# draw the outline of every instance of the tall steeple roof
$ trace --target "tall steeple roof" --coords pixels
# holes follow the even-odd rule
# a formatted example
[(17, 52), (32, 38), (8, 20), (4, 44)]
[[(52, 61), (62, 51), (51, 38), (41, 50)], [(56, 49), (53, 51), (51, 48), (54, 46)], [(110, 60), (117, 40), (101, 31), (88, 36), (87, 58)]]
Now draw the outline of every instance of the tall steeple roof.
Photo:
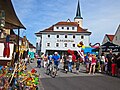
[(76, 15), (75, 19), (83, 19), (81, 16), (80, 7), (79, 0), (78, 1), (78, 3)]

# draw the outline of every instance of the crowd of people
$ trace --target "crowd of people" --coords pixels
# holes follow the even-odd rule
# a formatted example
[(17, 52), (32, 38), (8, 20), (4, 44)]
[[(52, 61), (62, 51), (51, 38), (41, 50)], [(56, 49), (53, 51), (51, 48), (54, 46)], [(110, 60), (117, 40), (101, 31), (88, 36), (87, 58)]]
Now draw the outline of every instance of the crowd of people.
[(111, 49), (110, 52), (107, 54), (106, 55), (103, 51), (100, 56), (97, 56), (93, 54), (91, 54), (88, 52), (85, 56), (84, 54), (84, 59), (82, 58), (81, 57), (78, 52), (74, 52), (74, 54), (67, 53), (62, 56), (60, 56), (58, 52), (56, 52), (52, 55), (50, 55), (42, 54), (41, 57), (38, 57), (37, 66), (40, 67), (44, 67), (42, 68), (48, 67), (45, 65), (49, 65), (50, 62), (54, 61), (54, 63), (57, 67), (59, 70), (59, 65), (62, 63), (63, 68), (62, 68), (64, 72), (71, 72), (76, 71), (74, 72), (79, 73), (80, 69), (80, 65), (82, 64), (84, 65), (86, 69), (86, 73), (91, 74), (93, 74), (94, 76), (95, 72), (97, 72), (106, 73), (110, 75), (116, 76), (117, 74), (119, 77), (120, 71), (120, 53), (116, 54), (118, 55), (114, 54), (113, 53)]
[[(93, 68), (93, 75), (94, 73), (96, 70), (96, 68), (99, 72), (103, 73), (107, 73), (107, 74), (115, 76), (115, 75), (119, 75), (120, 71), (119, 68), (120, 70), (120, 53), (116, 54), (113, 54), (112, 50), (110, 50), (108, 54), (105, 54), (103, 51), (100, 56), (96, 57), (95, 55), (92, 55), (88, 53), (87, 54), (85, 58), (86, 62), (85, 60), (86, 64), (86, 71), (90, 73), (89, 74), (91, 73), (91, 68)], [(90, 67), (90, 71), (89, 69)]]

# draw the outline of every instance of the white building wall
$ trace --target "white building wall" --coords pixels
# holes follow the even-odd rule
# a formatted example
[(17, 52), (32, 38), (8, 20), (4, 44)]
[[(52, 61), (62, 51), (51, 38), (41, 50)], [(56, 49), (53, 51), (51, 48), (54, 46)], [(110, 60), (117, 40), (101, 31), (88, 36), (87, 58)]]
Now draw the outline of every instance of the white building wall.
[(45, 46), (46, 42), (47, 38), (46, 39), (46, 34), (43, 34), (41, 40), (41, 52), (45, 53), (45, 49), (46, 45)]
[(119, 26), (114, 37), (113, 42), (115, 44), (116, 44), (120, 46), (120, 26)]
[(83, 19), (75, 19), (74, 21), (78, 23), (81, 28), (83, 25)]
[[(44, 52), (45, 54), (46, 50), (66, 50), (70, 49), (73, 50), (77, 50), (78, 46), (77, 48), (77, 44), (81, 41), (83, 41), (83, 42), (85, 46), (89, 46), (90, 41), (89, 40), (89, 35), (84, 35), (76, 34), (78, 35), (74, 34), (66, 34), (67, 36), (67, 38), (65, 38), (65, 34), (43, 34), (42, 37), (42, 41), (41, 52)], [(59, 43), (59, 47), (56, 47), (56, 43)], [(48, 48), (47, 43), (50, 43), (50, 45)], [(81, 39), (81, 36), (84, 36), (84, 39)], [(67, 43), (67, 47), (65, 47), (65, 45), (63, 44)], [(59, 35), (59, 38), (55, 37), (58, 35)], [(73, 35), (75, 35), (75, 38), (73, 38)], [(75, 47), (73, 47), (73, 44), (75, 44)], [(50, 37), (47, 36), (50, 35)]]
[(102, 44), (104, 44), (109, 41), (110, 43), (110, 41), (106, 35), (103, 40)]
[(39, 37), (41, 36), (37, 37), (36, 43), (38, 43), (38, 45), (36, 47), (37, 50), (40, 50), (41, 47), (40, 46), (41, 37)]

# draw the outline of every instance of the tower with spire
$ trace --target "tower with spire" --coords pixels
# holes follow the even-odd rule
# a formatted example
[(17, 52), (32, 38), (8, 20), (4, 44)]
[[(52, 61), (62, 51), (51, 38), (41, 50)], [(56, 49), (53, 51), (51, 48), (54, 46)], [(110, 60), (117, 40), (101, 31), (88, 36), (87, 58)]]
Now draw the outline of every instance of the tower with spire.
[(78, 1), (77, 9), (76, 16), (74, 19), (74, 21), (78, 23), (80, 27), (82, 27), (83, 19), (81, 15), (80, 8), (79, 0)]

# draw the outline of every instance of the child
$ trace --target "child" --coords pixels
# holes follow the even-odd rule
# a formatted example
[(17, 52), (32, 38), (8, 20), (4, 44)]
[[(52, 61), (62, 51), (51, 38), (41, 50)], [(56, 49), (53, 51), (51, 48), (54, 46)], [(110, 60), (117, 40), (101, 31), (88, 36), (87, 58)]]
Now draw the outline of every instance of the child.
[(37, 63), (37, 67), (40, 68), (41, 68), (41, 59), (43, 58), (38, 57)]
[(93, 76), (95, 74), (95, 70), (96, 62), (96, 56), (94, 55), (93, 54), (91, 58), (92, 58), (90, 69), (89, 73), (90, 75), (93, 68)]

